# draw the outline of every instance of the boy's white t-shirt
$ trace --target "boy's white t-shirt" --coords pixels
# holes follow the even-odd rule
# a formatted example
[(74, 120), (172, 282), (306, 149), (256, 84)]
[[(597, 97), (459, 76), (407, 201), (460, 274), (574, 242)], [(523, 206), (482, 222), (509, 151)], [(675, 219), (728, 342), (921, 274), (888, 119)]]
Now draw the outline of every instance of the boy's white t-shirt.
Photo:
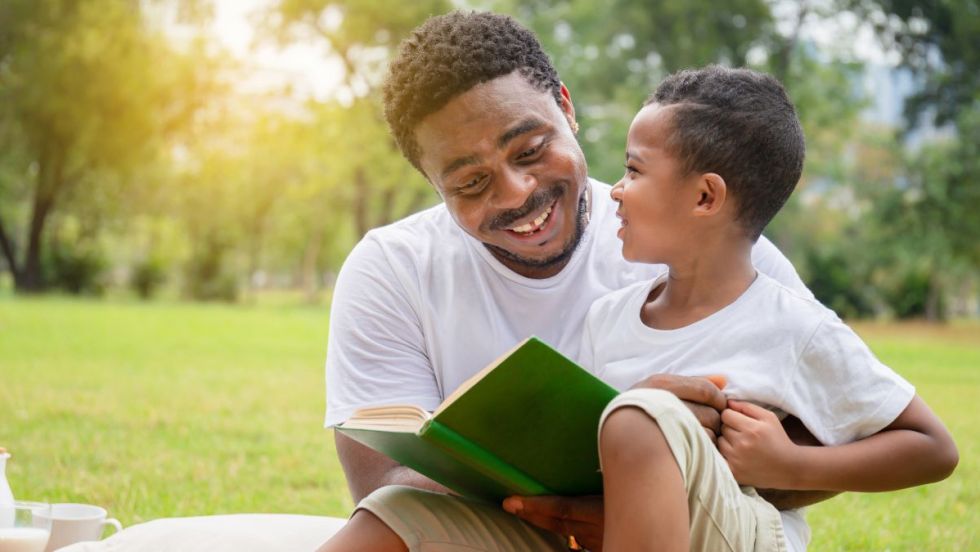
[[(611, 386), (623, 391), (654, 372), (701, 377), (720, 373), (728, 378), (724, 393), (731, 398), (749, 401), (774, 410), (794, 415), (825, 445), (841, 445), (872, 435), (890, 424), (908, 406), (915, 393), (914, 387), (878, 360), (860, 338), (831, 311), (809, 295), (787, 288), (761, 272), (740, 298), (707, 318), (676, 330), (657, 330), (644, 325), (639, 314), (650, 292), (663, 282), (666, 276), (632, 285), (597, 300), (587, 315), (579, 361)], [(810, 534), (801, 511), (781, 512), (790, 550), (805, 550)]]
[[(367, 234), (349, 255), (340, 273), (333, 293), (326, 365), (327, 427), (344, 421), (358, 408), (390, 404), (414, 404), (432, 411), (463, 382), (526, 337), (534, 334), (572, 359), (578, 357), (585, 315), (596, 298), (639, 281), (649, 281), (666, 270), (665, 266), (628, 263), (623, 258), (616, 232), (620, 225), (608, 185), (591, 180), (591, 219), (573, 256), (559, 274), (542, 280), (522, 277), (503, 265), (477, 240), (462, 231), (442, 204)], [(751, 252), (756, 269), (805, 294), (810, 294), (789, 262), (769, 241), (762, 237)]]

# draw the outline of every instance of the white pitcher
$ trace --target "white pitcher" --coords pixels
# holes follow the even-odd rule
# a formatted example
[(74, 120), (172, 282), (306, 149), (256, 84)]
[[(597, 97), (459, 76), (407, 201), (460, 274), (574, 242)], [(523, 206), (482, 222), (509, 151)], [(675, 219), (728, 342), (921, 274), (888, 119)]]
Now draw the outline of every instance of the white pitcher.
[(13, 509), (14, 499), (11, 489), (7, 481), (5, 472), (7, 459), (11, 457), (2, 446), (0, 449), (0, 528), (5, 527), (12, 527), (14, 523), (14, 515), (15, 513)]

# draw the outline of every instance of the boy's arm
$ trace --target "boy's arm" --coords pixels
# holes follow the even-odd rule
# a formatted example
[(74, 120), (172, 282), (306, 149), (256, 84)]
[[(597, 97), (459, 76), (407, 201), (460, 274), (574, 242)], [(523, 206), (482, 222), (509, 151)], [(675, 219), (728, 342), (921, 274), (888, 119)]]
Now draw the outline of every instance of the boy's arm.
[[(748, 403), (732, 401), (722, 415), (723, 427), (719, 448), (740, 483), (759, 487), (798, 490), (856, 491), (867, 492), (895, 490), (942, 480), (952, 472), (958, 462), (958, 452), (952, 438), (943, 424), (919, 397), (915, 396), (902, 413), (881, 432), (851, 443), (832, 447), (799, 446), (791, 441), (772, 412)], [(764, 463), (757, 461), (761, 456), (768, 459)]]
[[(837, 496), (841, 492), (835, 491), (798, 490), (768, 489), (756, 488), (757, 492), (768, 502), (780, 510), (794, 509), (813, 505)], [(799, 419), (790, 415), (783, 419), (781, 423), (784, 430), (794, 444), (802, 446), (823, 446), (815, 436), (809, 432)]]

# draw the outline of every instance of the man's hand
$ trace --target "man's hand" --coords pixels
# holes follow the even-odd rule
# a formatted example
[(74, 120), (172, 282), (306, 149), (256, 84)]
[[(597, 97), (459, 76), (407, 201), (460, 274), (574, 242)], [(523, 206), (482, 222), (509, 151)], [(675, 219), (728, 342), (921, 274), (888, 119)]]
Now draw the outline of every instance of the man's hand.
[(602, 548), (604, 514), (602, 496), (576, 497), (544, 496), (530, 497), (521, 497), (513, 496), (502, 501), (504, 510), (521, 518), (534, 525), (564, 536), (574, 536), (577, 543), (592, 552), (600, 552)]
[(709, 378), (673, 375), (674, 374), (654, 374), (634, 384), (631, 388), (649, 388), (662, 389), (672, 393), (682, 400), (695, 416), (706, 431), (712, 442), (716, 442), (721, 429), (721, 411), (725, 409), (727, 405), (726, 398), (720, 389), (725, 386), (724, 378), (720, 376), (713, 376)]
[(718, 441), (718, 449), (726, 460), (735, 478), (740, 484), (764, 488), (792, 489), (793, 459), (797, 446), (790, 440), (776, 415), (771, 411), (751, 403), (731, 400), (728, 408), (723, 411), (721, 416), (723, 425), (722, 434)]

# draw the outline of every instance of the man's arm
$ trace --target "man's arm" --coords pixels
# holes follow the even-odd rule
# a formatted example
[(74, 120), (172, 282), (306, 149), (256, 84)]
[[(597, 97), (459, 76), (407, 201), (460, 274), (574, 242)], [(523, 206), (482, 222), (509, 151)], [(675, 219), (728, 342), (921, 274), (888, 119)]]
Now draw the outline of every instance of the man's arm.
[(443, 492), (450, 492), (445, 487), (412, 470), (340, 433), (335, 431), (334, 436), (336, 449), (347, 480), (349, 489), (355, 503), (361, 500), (375, 490), (385, 485), (405, 485), (422, 489)]

